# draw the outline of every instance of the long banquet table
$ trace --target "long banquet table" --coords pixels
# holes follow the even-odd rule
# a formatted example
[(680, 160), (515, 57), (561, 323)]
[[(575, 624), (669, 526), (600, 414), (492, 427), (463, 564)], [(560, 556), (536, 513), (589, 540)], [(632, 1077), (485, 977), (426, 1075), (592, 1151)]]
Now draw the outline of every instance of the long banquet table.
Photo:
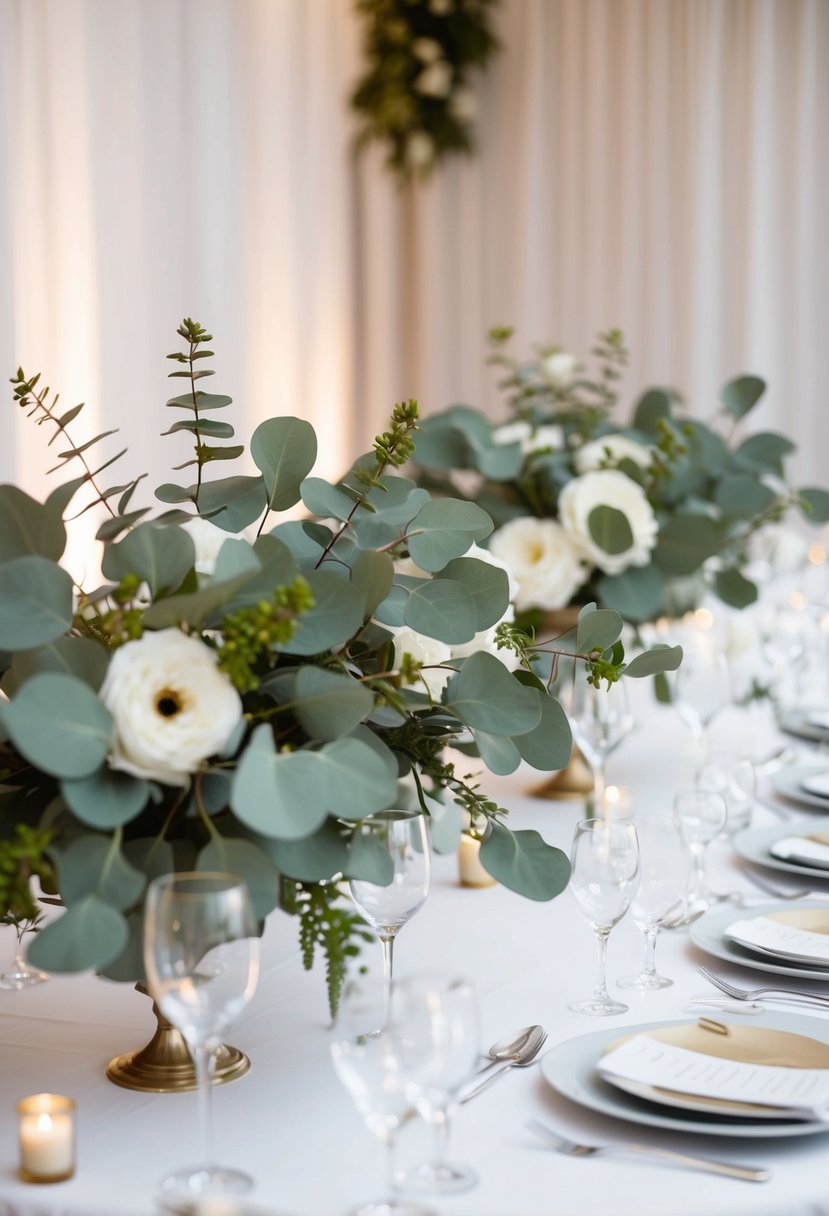
[[(479, 1170), (479, 1186), (465, 1195), (430, 1201), (443, 1216), (741, 1216), (829, 1216), (829, 1135), (783, 1140), (722, 1139), (636, 1127), (584, 1110), (552, 1092), (537, 1065), (505, 1075), (457, 1113), (452, 1127), (451, 1155)], [(157, 1180), (199, 1157), (195, 1095), (146, 1095), (115, 1087), (103, 1075), (107, 1059), (149, 1039), (150, 1005), (134, 989), (86, 975), (55, 977), (35, 989), (0, 993), (0, 1216), (152, 1216)], [(381, 1148), (365, 1127), (330, 1065), (323, 975), (301, 970), (294, 921), (277, 911), (265, 928), (260, 988), (228, 1038), (249, 1053), (254, 1066), (247, 1076), (214, 1092), (221, 1161), (249, 1170), (258, 1183), (250, 1198), (251, 1212), (287, 1216), (333, 1216), (382, 1192)], [(401, 975), (429, 967), (467, 976), (475, 982), (481, 1005), (481, 1047), (534, 1021), (547, 1027), (551, 1044), (604, 1027), (681, 1018), (691, 997), (707, 991), (695, 968), (707, 960), (683, 931), (660, 934), (657, 956), (660, 967), (676, 985), (655, 993), (626, 992), (630, 1012), (613, 1020), (591, 1018), (568, 1011), (568, 1001), (588, 993), (595, 977), (592, 932), (567, 893), (549, 904), (532, 903), (499, 887), (476, 891), (458, 886), (455, 857), (436, 858), (432, 894), (398, 939), (396, 962)], [(627, 789), (635, 811), (668, 804), (688, 762), (686, 732), (672, 709), (640, 702), (638, 729), (611, 758), (609, 778)], [(76, 1178), (53, 1186), (26, 1185), (16, 1179), (15, 1103), (21, 1096), (45, 1090), (68, 1094), (78, 1102), (79, 1152)], [(599, 1143), (631, 1139), (771, 1169), (773, 1178), (762, 1186), (727, 1180), (628, 1158), (572, 1159), (544, 1149), (523, 1125), (536, 1116), (568, 1135)], [(487, 778), (487, 786), (510, 810), (513, 825), (535, 828), (566, 851), (582, 806), (534, 799), (527, 792), (539, 775), (524, 768), (509, 778)], [(642, 941), (634, 925), (623, 920), (610, 937), (608, 979), (632, 973), (641, 963)], [(752, 892), (750, 881), (723, 842), (712, 857), (717, 882)], [(427, 1154), (432, 1132), (417, 1120), (399, 1137), (402, 1162)], [(719, 972), (753, 987), (763, 973), (718, 963)], [(722, 741), (732, 744), (743, 720), (718, 725)], [(770, 812), (758, 803), (754, 824), (776, 822)], [(11, 930), (2, 930), (0, 950), (11, 951)], [(767, 724), (763, 729), (770, 750), (777, 737)]]

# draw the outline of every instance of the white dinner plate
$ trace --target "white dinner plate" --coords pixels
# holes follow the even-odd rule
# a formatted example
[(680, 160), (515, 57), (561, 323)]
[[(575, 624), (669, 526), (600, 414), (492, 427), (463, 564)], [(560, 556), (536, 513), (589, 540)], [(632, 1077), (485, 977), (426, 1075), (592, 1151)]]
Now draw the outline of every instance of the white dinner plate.
[[(690, 939), (703, 951), (714, 956), (743, 966), (786, 976), (790, 978), (829, 981), (829, 968), (791, 965), (755, 954), (747, 948), (725, 939), (724, 932), (728, 925), (747, 916), (760, 916), (792, 909), (792, 902), (777, 900), (740, 910), (730, 904), (712, 909), (689, 927)], [(814, 900), (798, 901), (798, 907), (826, 910), (826, 903)]]
[(809, 721), (809, 709), (805, 710), (792, 710), (781, 713), (778, 719), (778, 727), (785, 733), (807, 741), (820, 743), (829, 740), (829, 729)]
[(805, 778), (829, 771), (829, 765), (825, 762), (821, 764), (814, 763), (790, 765), (771, 776), (771, 782), (775, 791), (785, 797), (806, 806), (818, 808), (829, 813), (829, 797), (819, 795), (803, 789), (801, 783)]
[(823, 819), (808, 818), (808, 820), (775, 825), (771, 827), (745, 829), (734, 836), (733, 845), (737, 853), (746, 860), (759, 865), (807, 877), (821, 879), (829, 885), (829, 870), (811, 866), (773, 856), (769, 850), (774, 843), (791, 836), (829, 833), (829, 818)]
[[(669, 1108), (635, 1096), (615, 1087), (600, 1077), (595, 1069), (596, 1062), (613, 1041), (626, 1034), (647, 1033), (663, 1022), (630, 1026), (605, 1028), (557, 1044), (543, 1056), (540, 1067), (546, 1082), (558, 1093), (581, 1106), (630, 1123), (696, 1134), (747, 1138), (799, 1136), (829, 1132), (829, 1123), (813, 1121), (760, 1119), (718, 1115), (713, 1113)], [(829, 1045), (829, 1022), (793, 1014), (769, 1012), (755, 1016), (753, 1024), (803, 1035)], [(688, 1023), (697, 1020), (685, 1018), (670, 1024)], [(717, 1020), (728, 1022), (724, 1015)]]

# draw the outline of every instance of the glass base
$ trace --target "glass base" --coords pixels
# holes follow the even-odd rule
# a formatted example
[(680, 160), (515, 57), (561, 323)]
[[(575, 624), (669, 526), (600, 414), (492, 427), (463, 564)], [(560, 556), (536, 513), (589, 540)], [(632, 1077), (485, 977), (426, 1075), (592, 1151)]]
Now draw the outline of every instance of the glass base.
[(31, 966), (22, 957), (16, 957), (9, 971), (0, 975), (0, 989), (7, 989), (18, 990), (42, 983), (49, 979), (48, 974)]
[(200, 1212), (199, 1200), (209, 1197), (236, 1196), (247, 1194), (254, 1185), (253, 1179), (243, 1171), (215, 1166), (180, 1170), (164, 1179), (159, 1188), (166, 1211), (187, 1215)]
[(397, 1175), (397, 1183), (402, 1191), (418, 1194), (436, 1195), (460, 1193), (470, 1190), (478, 1184), (478, 1175), (471, 1167), (453, 1162), (446, 1161), (438, 1163), (425, 1163), (409, 1171)]
[(630, 1007), (626, 1004), (609, 999), (601, 1000), (594, 998), (583, 1001), (571, 1003), (568, 1008), (573, 1011), (594, 1016), (611, 1016), (627, 1012)]
[(624, 989), (634, 989), (644, 991), (654, 991), (674, 985), (672, 980), (657, 973), (643, 973), (637, 976), (631, 977), (625, 977), (616, 981), (617, 986)]
[(403, 1199), (391, 1198), (367, 1202), (349, 1210), (346, 1216), (438, 1216), (435, 1209), (427, 1208)]

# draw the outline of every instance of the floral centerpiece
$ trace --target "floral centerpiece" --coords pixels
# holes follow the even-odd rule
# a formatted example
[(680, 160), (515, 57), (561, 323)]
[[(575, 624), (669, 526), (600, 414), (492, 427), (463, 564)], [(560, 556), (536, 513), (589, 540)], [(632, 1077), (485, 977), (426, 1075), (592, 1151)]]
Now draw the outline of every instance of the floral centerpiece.
[[(113, 461), (89, 462), (94, 439), (76, 445), (68, 433), (82, 406), (58, 412), (56, 395), (20, 370), (14, 381), (14, 398), (62, 447), (57, 467), (81, 470), (40, 503), (13, 485), (0, 486), (0, 690), (0, 915), (32, 916), (31, 876), (59, 897), (66, 910), (39, 932), (29, 951), (31, 961), (51, 972), (93, 968), (115, 980), (141, 979), (142, 900), (149, 879), (176, 869), (231, 870), (245, 878), (260, 921), (277, 905), (298, 916), (303, 957), (310, 967), (316, 945), (326, 951), (330, 1002), (335, 1006), (347, 963), (367, 931), (337, 886), (348, 877), (383, 884), (391, 881), (391, 858), (377, 842), (353, 829), (362, 819), (409, 799), (430, 819), (436, 849), (456, 848), (465, 811), (482, 843), (481, 862), (498, 881), (533, 899), (552, 899), (568, 881), (568, 860), (533, 831), (511, 831), (504, 810), (444, 758), (444, 745), (459, 738), (497, 772), (510, 772), (522, 759), (543, 770), (567, 764), (571, 743), (568, 721), (547, 686), (553, 657), (537, 651), (509, 619), (508, 575), (497, 563), (474, 556), (493, 524), (481, 507), (452, 497), (438, 501), (395, 471), (413, 455), (418, 409), (413, 401), (396, 406), (389, 428), (338, 485), (312, 475), (318, 444), (311, 424), (296, 417), (270, 418), (255, 429), (249, 447), (257, 473), (207, 480), (210, 467), (240, 455), (231, 424), (216, 418), (232, 398), (200, 389), (211, 336), (187, 318), (178, 330), (185, 347), (169, 356), (187, 389), (166, 404), (181, 416), (166, 433), (187, 433), (195, 443), (192, 484), (162, 484), (155, 494), (169, 508), (154, 518), (133, 499), (140, 479), (106, 488), (100, 476)], [(679, 649), (660, 647), (624, 662), (618, 614), (590, 608), (570, 640), (593, 682), (649, 674), (678, 665)], [(66, 542), (65, 514), (102, 510), (103, 586), (80, 587), (61, 564)], [(312, 519), (280, 521), (279, 515), (302, 502)]]
[(742, 609), (757, 598), (757, 586), (746, 575), (752, 536), (796, 508), (813, 524), (829, 521), (829, 493), (819, 488), (794, 489), (786, 479), (785, 464), (795, 444), (771, 430), (743, 435), (743, 421), (765, 392), (763, 380), (747, 374), (728, 381), (720, 393), (721, 410), (709, 422), (689, 417), (674, 389), (652, 388), (643, 393), (626, 419), (617, 417), (618, 388), (628, 356), (620, 331), (601, 334), (594, 350), (598, 370), (589, 376), (570, 353), (552, 346), (539, 348), (534, 359), (519, 362), (505, 352), (512, 330), (492, 331), (493, 361), (503, 369), (510, 417), (494, 424), (478, 410), (458, 404), (425, 420), (417, 446), (418, 482), (440, 493), (463, 494), (486, 509), (498, 527), (487, 543), (492, 553), (507, 562), (518, 584), (516, 607), (521, 613), (543, 612), (594, 600), (636, 624), (685, 612), (709, 590), (729, 605)]

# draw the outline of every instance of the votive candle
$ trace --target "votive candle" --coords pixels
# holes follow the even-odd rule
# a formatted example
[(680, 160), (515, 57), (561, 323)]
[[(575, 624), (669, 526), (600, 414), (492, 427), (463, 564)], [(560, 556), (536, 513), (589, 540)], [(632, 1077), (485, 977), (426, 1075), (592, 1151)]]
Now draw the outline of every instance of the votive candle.
[(17, 1105), (20, 1158), (19, 1176), (26, 1182), (49, 1183), (67, 1180), (73, 1176), (75, 1169), (74, 1101), (67, 1097), (49, 1093), (43, 1093), (23, 1098)]
[(495, 885), (496, 881), (482, 865), (480, 859), (480, 841), (466, 834), (462, 834), (458, 852), (460, 884), (465, 887), (482, 888)]

